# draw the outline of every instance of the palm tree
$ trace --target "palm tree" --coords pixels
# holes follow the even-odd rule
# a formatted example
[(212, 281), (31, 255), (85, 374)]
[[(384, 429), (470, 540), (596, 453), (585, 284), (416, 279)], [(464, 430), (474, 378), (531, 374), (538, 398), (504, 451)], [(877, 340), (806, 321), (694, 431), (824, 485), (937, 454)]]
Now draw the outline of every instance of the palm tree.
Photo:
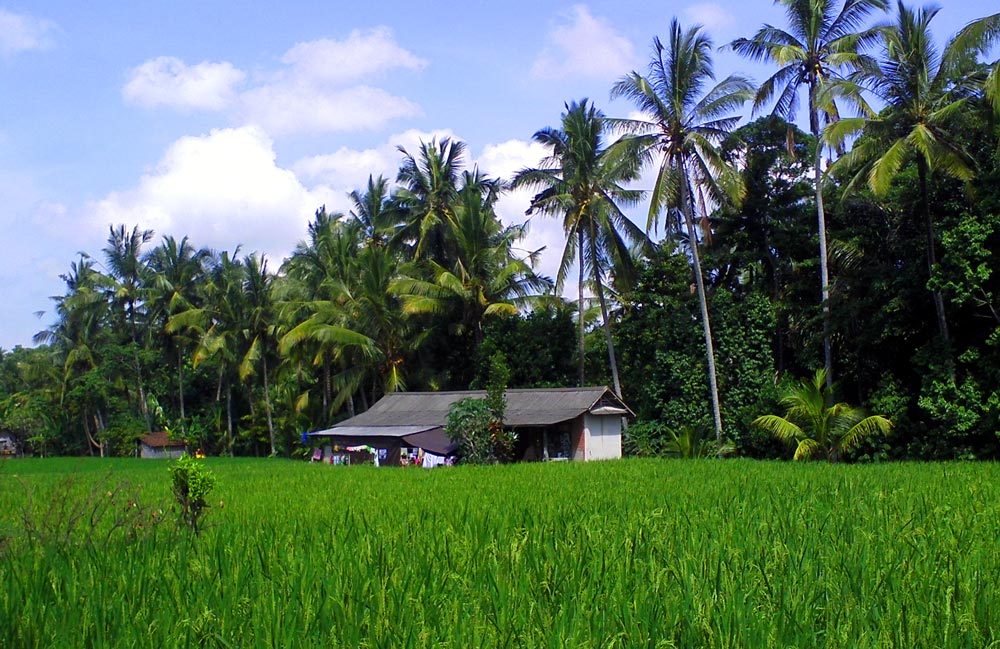
[(886, 418), (880, 415), (866, 416), (862, 410), (842, 402), (836, 402), (834, 388), (827, 383), (825, 370), (819, 370), (811, 379), (807, 379), (785, 391), (779, 403), (787, 408), (784, 416), (766, 415), (756, 418), (752, 425), (772, 434), (782, 440), (797, 443), (794, 460), (825, 458), (831, 462), (839, 460), (843, 453), (857, 447), (861, 441), (878, 434), (888, 434), (893, 424)]
[[(971, 22), (959, 32), (957, 38), (978, 46), (979, 52), (984, 54), (1000, 40), (1000, 12)], [(996, 112), (1000, 115), (1000, 59), (987, 65), (986, 76), (983, 80), (984, 95)]]
[[(191, 308), (200, 300), (200, 290), (204, 283), (205, 263), (211, 253), (205, 249), (196, 250), (189, 242), (188, 237), (184, 237), (178, 242), (173, 236), (166, 236), (160, 246), (151, 252), (147, 260), (149, 275), (149, 309), (153, 318), (158, 318), (165, 325), (171, 316)], [(185, 427), (186, 416), (184, 394), (184, 348), (190, 344), (179, 331), (170, 337), (176, 357), (178, 401), (182, 432)]]
[(397, 202), (390, 200), (388, 180), (380, 175), (376, 180), (369, 176), (367, 187), (363, 194), (353, 190), (349, 195), (353, 208), (350, 213), (351, 218), (361, 229), (364, 235), (366, 245), (386, 245), (395, 232), (399, 221), (400, 211)]
[[(59, 383), (59, 405), (69, 411), (78, 408), (87, 449), (92, 453), (95, 448), (104, 456), (105, 444), (101, 436), (104, 425), (102, 396), (88, 389), (86, 399), (78, 399), (72, 405), (68, 396), (81, 378), (96, 370), (100, 365), (102, 348), (106, 345), (109, 328), (109, 303), (105, 295), (113, 288), (114, 281), (96, 270), (94, 261), (82, 253), (79, 262), (72, 262), (69, 273), (60, 276), (66, 285), (65, 295), (54, 297), (58, 319), (54, 325), (34, 335), (33, 343), (52, 345), (57, 355), (57, 363), (61, 365), (61, 379)], [(98, 393), (104, 388), (104, 382), (95, 382)]]
[(740, 117), (731, 115), (753, 96), (751, 83), (740, 76), (731, 76), (705, 90), (714, 77), (711, 54), (712, 42), (697, 26), (684, 31), (675, 18), (671, 21), (667, 46), (656, 37), (648, 78), (633, 72), (613, 86), (612, 97), (629, 97), (643, 112), (648, 119), (616, 120), (616, 125), (630, 133), (643, 159), (661, 158), (651, 198), (647, 224), (648, 231), (666, 211), (680, 214), (686, 226), (700, 308), (705, 343), (712, 411), (718, 446), (722, 445), (722, 425), (711, 328), (694, 218), (696, 204), (704, 218), (709, 204), (738, 203), (744, 191), (739, 173), (724, 160), (718, 149), (720, 143), (733, 129)]
[(448, 224), (447, 237), (453, 244), (456, 257), (450, 268), (433, 261), (428, 262), (431, 280), (405, 276), (393, 281), (392, 288), (401, 298), (408, 313), (441, 313), (456, 301), (460, 306), (462, 317), (459, 334), (471, 331), (477, 346), (484, 339), (483, 324), (486, 317), (497, 315), (516, 315), (519, 307), (542, 292), (552, 288), (549, 280), (534, 273), (535, 252), (521, 258), (515, 254), (514, 246), (526, 234), (526, 225), (502, 226), (495, 212), (495, 203), (504, 184), (488, 179), (477, 170), (465, 173), (452, 220)]
[[(929, 23), (938, 13), (938, 8), (911, 9), (899, 1), (895, 24), (879, 29), (882, 45), (879, 60), (858, 73), (859, 82), (874, 93), (887, 106), (877, 117), (845, 119), (826, 128), (825, 139), (836, 144), (863, 130), (864, 134), (851, 151), (836, 162), (832, 169), (847, 169), (855, 172), (846, 189), (850, 190), (865, 181), (877, 197), (886, 196), (904, 162), (912, 159), (917, 166), (921, 213), (925, 226), (928, 277), (936, 263), (936, 234), (928, 196), (929, 176), (936, 172), (964, 181), (970, 181), (975, 176), (975, 161), (962, 145), (960, 135), (954, 128), (954, 116), (967, 107), (983, 88), (985, 73), (976, 60), (988, 36), (988, 31), (972, 29), (976, 22), (948, 41), (940, 53), (934, 45)], [(940, 291), (934, 290), (934, 301), (938, 327), (942, 341), (947, 344), (950, 339), (943, 297)]]
[(542, 160), (539, 168), (520, 170), (512, 186), (539, 189), (528, 212), (563, 216), (563, 228), (567, 238), (556, 280), (556, 287), (560, 291), (574, 261), (578, 262), (579, 275), (578, 280), (579, 368), (580, 384), (584, 384), (585, 333), (584, 310), (584, 280), (588, 271), (601, 307), (614, 389), (621, 396), (621, 389), (605, 294), (606, 277), (611, 274), (628, 275), (633, 268), (631, 246), (648, 247), (647, 236), (626, 217), (621, 208), (637, 204), (643, 193), (623, 186), (638, 177), (640, 161), (625, 144), (619, 142), (610, 146), (604, 145), (605, 116), (585, 99), (566, 105), (561, 129), (545, 128), (535, 132), (533, 139), (549, 148), (552, 154)]
[(132, 343), (132, 351), (140, 411), (144, 417), (148, 432), (152, 430), (152, 423), (147, 402), (139, 354), (140, 343), (138, 331), (139, 309), (144, 301), (144, 276), (146, 269), (142, 261), (141, 247), (149, 242), (154, 234), (152, 230), (139, 231), (138, 226), (134, 226), (131, 232), (127, 232), (123, 223), (116, 228), (112, 225), (106, 247), (103, 249), (108, 274), (115, 282), (112, 293), (112, 302), (120, 309)]
[(243, 293), (246, 307), (243, 323), (244, 352), (240, 360), (239, 374), (241, 381), (259, 373), (262, 380), (263, 395), (271, 456), (275, 456), (277, 451), (270, 392), (270, 373), (268, 361), (276, 342), (275, 305), (272, 290), (274, 275), (268, 271), (266, 257), (251, 253), (244, 261)]
[(214, 253), (208, 263), (209, 269), (201, 303), (170, 316), (165, 327), (167, 333), (186, 331), (197, 340), (192, 355), (192, 364), (196, 367), (211, 359), (218, 363), (218, 370), (215, 403), (221, 420), (221, 403), (224, 391), (226, 398), (226, 425), (223, 445), (226, 452), (232, 455), (234, 435), (232, 396), (233, 383), (238, 375), (239, 361), (243, 354), (241, 350), (244, 326), (245, 300), (243, 285), (245, 268), (237, 257), (238, 249), (231, 256), (228, 252)]
[(454, 206), (458, 198), (459, 188), (458, 184), (466, 146), (463, 142), (445, 138), (440, 141), (422, 142), (416, 158), (400, 146), (399, 150), (405, 156), (397, 176), (397, 182), (400, 186), (393, 198), (402, 210), (404, 225), (397, 233), (394, 239), (413, 243), (414, 258), (428, 258), (446, 264), (452, 255), (445, 235), (447, 222), (454, 216)]
[(769, 60), (779, 66), (778, 71), (759, 86), (754, 105), (755, 112), (777, 95), (774, 111), (793, 123), (797, 114), (799, 89), (805, 86), (807, 90), (810, 131), (817, 141), (814, 156), (815, 197), (818, 223), (824, 338), (824, 363), (827, 379), (833, 381), (831, 336), (829, 275), (825, 215), (822, 192), (822, 147), (819, 141), (822, 121), (831, 122), (840, 118), (833, 98), (840, 94), (849, 101), (860, 102), (860, 97), (849, 84), (840, 84), (845, 70), (866, 65), (867, 58), (858, 51), (874, 38), (874, 30), (857, 31), (873, 11), (887, 9), (887, 0), (844, 0), (839, 12), (836, 8), (836, 0), (774, 0), (785, 8), (790, 29), (784, 30), (766, 24), (751, 38), (738, 38), (730, 44), (734, 51), (755, 61)]

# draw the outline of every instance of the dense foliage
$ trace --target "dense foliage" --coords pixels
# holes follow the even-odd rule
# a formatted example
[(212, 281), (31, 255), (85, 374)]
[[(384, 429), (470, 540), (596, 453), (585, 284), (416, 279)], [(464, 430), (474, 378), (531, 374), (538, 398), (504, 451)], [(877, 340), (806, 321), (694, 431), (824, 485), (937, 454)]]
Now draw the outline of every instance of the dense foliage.
[[(127, 455), (143, 432), (166, 430), (213, 454), (290, 455), (300, 435), (363, 411), (388, 391), (480, 388), (487, 382), (488, 359), (500, 351), (509, 361), (511, 387), (606, 383), (614, 386), (653, 431), (715, 430), (717, 445), (731, 440), (743, 456), (768, 457), (793, 453), (750, 424), (758, 415), (776, 412), (783, 387), (822, 368), (846, 401), (893, 420), (893, 435), (860, 443), (846, 458), (1000, 458), (1000, 129), (1000, 79), (996, 62), (983, 61), (1000, 38), (1000, 13), (977, 21), (935, 47), (931, 31), (936, 10), (913, 10), (901, 3), (875, 28), (886, 3), (876, 0), (852, 2), (782, 0), (789, 27), (766, 27), (731, 44), (737, 52), (780, 67), (756, 89), (736, 74), (716, 83), (708, 35), (673, 22), (644, 73), (624, 71), (612, 94), (635, 102), (645, 117), (610, 118), (587, 100), (568, 102), (558, 125), (533, 134), (549, 155), (511, 179), (490, 178), (466, 164), (465, 143), (444, 139), (402, 151), (396, 182), (380, 177), (350, 195), (354, 208), (346, 215), (317, 210), (300, 244), (281, 264), (253, 252), (204, 250), (183, 236), (115, 225), (97, 258), (82, 253), (63, 276), (66, 290), (54, 299), (53, 324), (36, 336), (37, 347), (0, 350), (0, 432), (14, 437), (31, 454)], [(536, 274), (536, 253), (520, 249), (528, 224), (501, 224), (494, 207), (511, 182), (538, 192), (530, 203), (533, 218), (560, 218), (567, 237), (556, 281)], [(650, 201), (646, 234), (625, 216), (644, 197)], [(735, 129), (736, 117), (752, 98), (753, 109), (772, 113)], [(561, 298), (565, 280), (579, 261), (576, 301)], [(802, 91), (809, 133), (784, 120), (795, 115)], [(655, 167), (654, 187), (637, 187), (641, 172)]]

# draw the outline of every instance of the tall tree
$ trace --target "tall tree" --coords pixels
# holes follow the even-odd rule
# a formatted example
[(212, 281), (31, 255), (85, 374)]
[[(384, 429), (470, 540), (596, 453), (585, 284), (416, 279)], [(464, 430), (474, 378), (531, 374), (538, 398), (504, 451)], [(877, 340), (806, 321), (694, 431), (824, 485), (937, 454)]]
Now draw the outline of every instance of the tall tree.
[[(194, 248), (186, 236), (178, 242), (173, 236), (166, 236), (161, 244), (150, 253), (147, 261), (149, 273), (149, 285), (148, 296), (149, 308), (158, 330), (163, 330), (170, 317), (195, 306), (200, 300), (200, 290), (204, 283), (205, 262), (210, 254), (208, 250)], [(177, 377), (177, 396), (182, 432), (186, 424), (184, 368), (185, 351), (192, 343), (179, 330), (169, 338), (175, 357)]]
[[(929, 279), (937, 262), (935, 226), (928, 193), (929, 176), (936, 172), (964, 181), (970, 181), (975, 176), (975, 162), (962, 145), (955, 118), (982, 90), (987, 75), (976, 59), (989, 33), (968, 28), (948, 41), (940, 52), (934, 43), (929, 24), (940, 9), (933, 7), (913, 10), (899, 1), (895, 23), (880, 28), (881, 52), (877, 61), (857, 74), (861, 84), (873, 92), (886, 106), (877, 117), (846, 119), (825, 129), (826, 140), (835, 144), (863, 130), (864, 134), (849, 153), (836, 162), (833, 168), (853, 170), (854, 174), (847, 187), (852, 190), (859, 182), (866, 182), (876, 196), (885, 197), (905, 161), (914, 160), (918, 173), (920, 210), (925, 232), (927, 273)], [(943, 296), (938, 289), (933, 294), (938, 328), (942, 341), (948, 345), (950, 338)]]
[(244, 380), (256, 374), (261, 376), (263, 396), (271, 456), (276, 455), (277, 451), (270, 390), (271, 369), (268, 362), (276, 344), (275, 302), (272, 290), (274, 275), (268, 270), (266, 257), (252, 252), (244, 261), (243, 293), (246, 307), (243, 324), (243, 335), (245, 342), (245, 351), (240, 361), (239, 370), (240, 378)]
[(814, 162), (815, 199), (818, 225), (824, 336), (824, 362), (826, 380), (832, 383), (834, 374), (831, 338), (829, 271), (825, 213), (822, 192), (822, 148), (819, 139), (823, 122), (835, 121), (839, 116), (834, 98), (839, 94), (856, 101), (860, 99), (849, 84), (836, 83), (845, 79), (843, 72), (866, 65), (866, 57), (858, 51), (874, 38), (874, 30), (858, 30), (873, 12), (886, 10), (887, 0), (844, 0), (838, 12), (836, 0), (774, 0), (783, 7), (788, 21), (788, 30), (766, 24), (751, 38), (737, 39), (730, 44), (737, 53), (756, 61), (769, 60), (778, 66), (778, 71), (760, 85), (754, 104), (755, 111), (777, 96), (773, 111), (793, 123), (798, 109), (799, 89), (806, 86), (810, 131), (817, 140)]
[(588, 272), (600, 303), (615, 393), (622, 395), (605, 294), (605, 286), (611, 273), (628, 274), (633, 267), (630, 245), (648, 246), (648, 237), (623, 214), (622, 208), (637, 204), (643, 193), (625, 186), (638, 177), (641, 159), (621, 141), (608, 147), (604, 144), (605, 116), (594, 105), (584, 100), (566, 105), (560, 129), (544, 128), (534, 134), (533, 139), (550, 150), (550, 155), (542, 160), (539, 167), (518, 172), (512, 185), (541, 190), (533, 197), (529, 212), (562, 216), (564, 232), (567, 238), (556, 280), (556, 287), (560, 290), (574, 261), (578, 263), (578, 307), (580, 383), (584, 385), (584, 279)]
[(123, 317), (123, 323), (129, 332), (140, 411), (145, 419), (147, 430), (152, 432), (152, 422), (147, 401), (140, 357), (140, 350), (143, 343), (140, 339), (140, 309), (144, 304), (144, 274), (146, 270), (143, 260), (142, 247), (151, 240), (154, 234), (152, 230), (139, 230), (138, 226), (134, 226), (131, 232), (127, 232), (125, 226), (122, 224), (117, 227), (111, 226), (107, 246), (103, 249), (108, 274), (115, 282), (112, 294), (112, 303), (117, 306)]
[(616, 120), (617, 124), (629, 132), (643, 159), (660, 159), (650, 203), (647, 230), (655, 226), (659, 219), (669, 213), (679, 214), (685, 224), (699, 301), (705, 345), (713, 418), (718, 445), (722, 446), (722, 423), (715, 364), (715, 355), (697, 235), (694, 222), (696, 205), (704, 217), (710, 205), (739, 202), (744, 191), (739, 173), (725, 161), (718, 149), (719, 144), (734, 128), (740, 117), (732, 114), (753, 97), (753, 88), (749, 81), (739, 76), (730, 76), (707, 88), (714, 79), (711, 40), (696, 26), (685, 31), (675, 18), (671, 23), (666, 46), (656, 37), (648, 77), (633, 72), (618, 82), (612, 90), (612, 97), (627, 97), (648, 117), (644, 119)]
[(411, 313), (444, 313), (450, 304), (458, 302), (461, 315), (460, 334), (471, 333), (477, 348), (483, 339), (483, 324), (486, 317), (496, 315), (515, 315), (526, 300), (552, 287), (551, 282), (536, 275), (533, 269), (535, 253), (520, 257), (515, 252), (515, 245), (526, 234), (526, 225), (502, 226), (495, 212), (495, 205), (503, 184), (485, 177), (477, 170), (465, 172), (453, 218), (449, 221), (447, 233), (456, 257), (449, 268), (432, 261), (428, 263), (432, 278), (403, 277), (393, 282), (393, 288), (403, 300), (404, 307)]
[(444, 138), (440, 141), (422, 142), (418, 153), (414, 156), (399, 146), (399, 151), (405, 155), (397, 176), (397, 182), (400, 186), (393, 197), (403, 211), (404, 227), (397, 232), (396, 240), (412, 243), (415, 258), (429, 258), (445, 265), (452, 256), (448, 245), (446, 233), (447, 223), (454, 215), (454, 207), (458, 199), (459, 185), (466, 145), (462, 142)]
[(168, 333), (186, 331), (197, 341), (192, 354), (192, 364), (196, 367), (209, 360), (217, 362), (218, 368), (215, 402), (221, 428), (223, 393), (225, 397), (226, 422), (224, 438), (222, 445), (224, 452), (232, 455), (234, 439), (233, 404), (233, 386), (238, 376), (238, 369), (242, 356), (245, 304), (243, 286), (245, 269), (241, 261), (236, 257), (238, 250), (232, 256), (228, 252), (214, 253), (208, 263), (207, 281), (203, 288), (203, 301), (173, 315), (168, 320), (164, 330)]
[(380, 175), (376, 180), (369, 176), (367, 186), (364, 192), (352, 191), (349, 195), (353, 208), (350, 212), (350, 216), (362, 231), (364, 235), (366, 245), (386, 245), (394, 234), (399, 223), (400, 211), (398, 203), (389, 198), (389, 181)]

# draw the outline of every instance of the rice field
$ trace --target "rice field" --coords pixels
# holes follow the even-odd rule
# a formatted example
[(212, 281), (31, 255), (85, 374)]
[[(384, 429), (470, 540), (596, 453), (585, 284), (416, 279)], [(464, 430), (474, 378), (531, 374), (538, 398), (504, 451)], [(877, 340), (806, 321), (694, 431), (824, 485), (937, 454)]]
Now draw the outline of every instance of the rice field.
[[(289, 460), (209, 459), (206, 465), (219, 477), (206, 529), (199, 537), (175, 529), (169, 509), (167, 462), (142, 460), (23, 460), (0, 463), (0, 647), (988, 647), (1000, 641), (1000, 467), (993, 464), (908, 464), (840, 466), (742, 461), (628, 461), (423, 469), (318, 466)], [(66, 534), (60, 519), (86, 499), (115, 501), (93, 530), (83, 523)], [(117, 528), (119, 510), (140, 512)], [(135, 487), (111, 493), (123, 479)]]

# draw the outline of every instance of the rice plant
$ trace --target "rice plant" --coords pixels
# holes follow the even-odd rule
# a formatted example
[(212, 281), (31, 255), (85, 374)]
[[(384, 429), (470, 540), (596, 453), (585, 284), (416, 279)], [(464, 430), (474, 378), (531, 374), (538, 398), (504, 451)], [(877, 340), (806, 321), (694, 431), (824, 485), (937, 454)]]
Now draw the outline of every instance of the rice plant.
[(95, 547), (42, 543), (22, 535), (16, 513), (24, 503), (24, 485), (41, 488), (71, 473), (79, 483), (112, 474), (144, 488), (138, 497), (154, 503), (170, 493), (163, 461), (37, 461), (10, 462), (0, 474), (0, 535), (9, 538), (0, 554), (0, 646), (419, 647), (985, 647), (1000, 640), (1000, 500), (995, 488), (1000, 468), (990, 464), (914, 464), (839, 466), (743, 461), (629, 461), (470, 467), (427, 470), (329, 466), (277, 460), (209, 459), (206, 464), (217, 477), (211, 524), (199, 535), (160, 533), (132, 540), (121, 537)]

